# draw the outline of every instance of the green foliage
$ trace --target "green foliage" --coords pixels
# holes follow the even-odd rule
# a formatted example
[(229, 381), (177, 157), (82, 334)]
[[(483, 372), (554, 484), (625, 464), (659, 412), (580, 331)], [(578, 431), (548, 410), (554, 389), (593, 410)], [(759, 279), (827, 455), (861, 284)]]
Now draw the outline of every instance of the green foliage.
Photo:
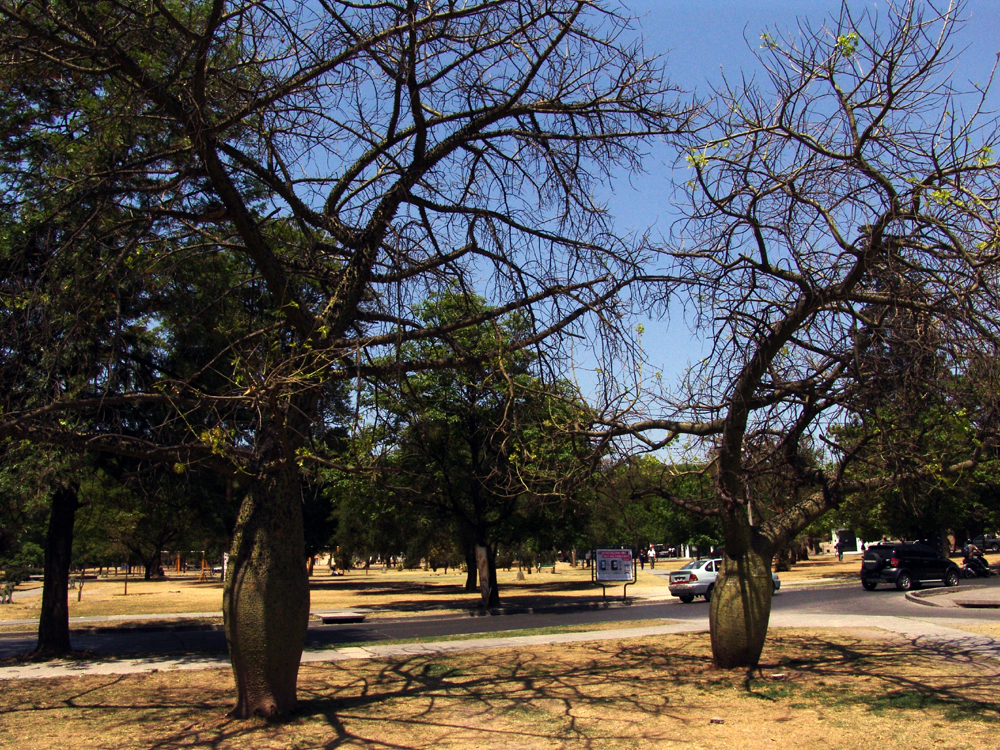
[(650, 543), (662, 543), (670, 546), (693, 545), (705, 548), (720, 545), (722, 538), (721, 529), (716, 519), (692, 512), (678, 505), (676, 500), (698, 504), (710, 499), (712, 491), (711, 480), (701, 466), (665, 463), (652, 455), (634, 459), (601, 476), (597, 484), (596, 499), (591, 512), (586, 533), (586, 547), (625, 545), (646, 549)]
[(341, 548), (383, 555), (404, 552), (405, 556), (455, 562), (474, 544), (545, 549), (567, 546), (578, 531), (579, 508), (592, 446), (567, 430), (573, 424), (586, 420), (586, 410), (572, 388), (565, 382), (546, 383), (538, 375), (540, 362), (530, 353), (512, 350), (529, 328), (520, 315), (507, 315), (492, 323), (451, 329), (455, 322), (490, 311), (483, 300), (453, 291), (433, 296), (417, 310), (421, 324), (443, 335), (404, 346), (399, 356), (404, 359), (443, 361), (460, 356), (474, 359), (476, 363), (460, 370), (438, 368), (403, 376), (392, 389), (372, 385), (360, 395), (363, 404), (382, 417), (368, 430), (366, 439), (379, 453), (371, 482), (356, 477), (336, 479), (340, 524), (336, 539)]

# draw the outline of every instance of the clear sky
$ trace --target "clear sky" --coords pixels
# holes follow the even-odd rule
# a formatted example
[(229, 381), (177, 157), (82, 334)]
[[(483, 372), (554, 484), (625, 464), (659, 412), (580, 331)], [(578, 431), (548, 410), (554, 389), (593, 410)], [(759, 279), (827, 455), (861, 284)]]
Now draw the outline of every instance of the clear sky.
[[(723, 71), (731, 82), (759, 72), (753, 53), (759, 48), (760, 36), (765, 29), (795, 31), (799, 18), (809, 18), (814, 29), (841, 7), (835, 0), (623, 0), (623, 5), (639, 19), (639, 30), (645, 41), (647, 53), (666, 54), (671, 81), (683, 88), (707, 96), (713, 83), (720, 83)], [(673, 163), (673, 154), (665, 148), (654, 150), (647, 165), (647, 174), (638, 179), (616, 181), (606, 198), (622, 230), (640, 231), (651, 227), (653, 236), (666, 235), (676, 217), (671, 205), (670, 173)], [(961, 51), (952, 79), (955, 88), (965, 88), (966, 81), (985, 82), (1000, 50), (1000, 0), (970, 0), (961, 15), (968, 20), (951, 39), (956, 49)], [(674, 381), (687, 364), (702, 357), (700, 342), (693, 340), (684, 323), (680, 310), (674, 310), (670, 327), (652, 320), (645, 324), (644, 342), (654, 364), (662, 368), (666, 382)], [(851, 3), (852, 11), (859, 12), (866, 8), (885, 12), (886, 0), (860, 0)], [(993, 99), (1000, 105), (1000, 93), (995, 85)], [(935, 7), (944, 8), (947, 2), (935, 2)]]

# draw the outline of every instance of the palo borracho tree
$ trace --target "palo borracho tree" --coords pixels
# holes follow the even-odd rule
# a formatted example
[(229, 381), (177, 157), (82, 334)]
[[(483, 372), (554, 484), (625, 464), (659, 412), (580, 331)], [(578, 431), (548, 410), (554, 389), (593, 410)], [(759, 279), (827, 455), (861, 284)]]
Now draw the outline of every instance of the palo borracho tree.
[[(4, 286), (3, 341), (17, 341), (6, 369), (0, 435), (112, 452), (179, 468), (195, 464), (240, 476), (249, 488), (236, 526), (223, 609), (237, 689), (236, 717), (291, 711), (308, 612), (300, 496), (300, 464), (317, 451), (311, 442), (333, 413), (327, 382), (473, 364), (486, 355), (460, 353), (422, 362), (383, 356), (412, 340), (445, 335), (524, 309), (531, 326), (508, 350), (554, 342), (591, 312), (608, 309), (642, 269), (642, 248), (619, 239), (591, 190), (608, 169), (637, 167), (646, 138), (673, 131), (684, 122), (659, 65), (624, 37), (627, 21), (589, 0), (354, 3), (114, 2), (0, 1), (2, 67), (7, 76), (46, 78), (86, 97), (17, 99), (14, 110), (36, 113), (20, 126), (46, 135), (55, 155), (79, 154), (72, 169), (48, 170), (44, 159), (22, 161), (4, 186), (12, 222), (64, 219), (65, 231), (29, 264), (36, 282)], [(75, 294), (91, 304), (91, 290), (104, 288), (108, 327), (77, 326), (59, 340), (63, 347), (94, 339), (102, 354), (74, 380), (35, 364), (28, 354), (40, 320)], [(412, 303), (447, 281), (488, 296), (490, 310), (428, 330), (410, 311)], [(33, 195), (59, 196), (79, 184), (101, 199), (100, 242), (87, 242), (71, 203), (47, 202), (37, 217)], [(186, 366), (171, 355), (194, 320), (219, 347)], [(133, 347), (110, 346), (122, 328), (156, 338)], [(99, 159), (101, 138), (116, 146)]]
[[(814, 26), (803, 20), (792, 34), (764, 33), (760, 39), (761, 80), (716, 90), (705, 126), (686, 148), (688, 216), (678, 224), (667, 285), (696, 319), (696, 333), (710, 342), (709, 354), (673, 392), (662, 392), (646, 413), (608, 419), (612, 434), (630, 433), (654, 447), (686, 441), (706, 462), (714, 490), (687, 508), (719, 518), (724, 533), (725, 563), (712, 599), (710, 622), (714, 660), (721, 667), (754, 667), (763, 648), (771, 604), (769, 565), (774, 552), (856, 487), (845, 473), (859, 446), (831, 445), (823, 463), (802, 460), (804, 447), (820, 445), (829, 427), (846, 418), (865, 383), (860, 364), (895, 310), (918, 311), (936, 326), (942, 342), (959, 349), (996, 336), (1000, 224), (998, 212), (997, 122), (980, 111), (986, 92), (972, 87), (968, 96), (956, 92), (949, 78), (962, 12), (961, 2), (943, 6), (914, 0), (857, 12), (845, 3), (839, 13)], [(751, 518), (748, 507), (758, 471), (776, 472), (801, 498), (776, 514)]]

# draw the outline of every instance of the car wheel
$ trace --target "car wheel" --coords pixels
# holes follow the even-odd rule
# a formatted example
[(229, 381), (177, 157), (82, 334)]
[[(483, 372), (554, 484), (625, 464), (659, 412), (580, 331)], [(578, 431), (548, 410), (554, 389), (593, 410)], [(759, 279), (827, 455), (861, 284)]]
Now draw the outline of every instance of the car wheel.
[(875, 590), (877, 586), (877, 582), (873, 580), (864, 579), (863, 578), (861, 582), (863, 587), (866, 591), (871, 591)]
[(944, 586), (949, 587), (953, 587), (959, 585), (959, 576), (957, 570), (951, 568), (945, 575), (943, 580)]
[(993, 553), (995, 553), (1000, 552), (1000, 545), (996, 544), (995, 544), (990, 547), (990, 548)]
[(679, 598), (681, 602), (686, 604), (691, 603), (694, 599), (694, 595), (688, 594), (680, 595)]
[(772, 580), (772, 597), (777, 591), (777, 584)]
[(704, 596), (706, 602), (710, 602), (714, 587), (714, 583), (708, 587)]
[(908, 572), (903, 572), (898, 575), (896, 582), (896, 588), (901, 591), (907, 591), (913, 588), (913, 580)]

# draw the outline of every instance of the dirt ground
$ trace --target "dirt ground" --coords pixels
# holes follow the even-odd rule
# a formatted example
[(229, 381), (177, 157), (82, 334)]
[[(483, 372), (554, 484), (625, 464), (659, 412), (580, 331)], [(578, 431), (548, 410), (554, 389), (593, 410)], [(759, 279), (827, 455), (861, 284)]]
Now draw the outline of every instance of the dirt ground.
[(59, 748), (214, 748), (392, 748), (398, 750), (497, 748), (621, 750), (625, 748), (851, 748), (896, 747), (904, 737), (907, 747), (981, 748), (994, 745), (1000, 711), (995, 689), (997, 662), (915, 647), (877, 632), (772, 630), (761, 671), (748, 681), (743, 673), (713, 669), (707, 633), (513, 650), (483, 650), (450, 655), (306, 665), (299, 679), (300, 713), (282, 724), (225, 720), (233, 688), (229, 671), (179, 672), (129, 676), (90, 676), (6, 683), (0, 694), (0, 746), (29, 750)]
[[(311, 609), (317, 611), (360, 608), (370, 610), (369, 617), (452, 613), (478, 606), (479, 594), (464, 592), (465, 573), (421, 571), (354, 570), (343, 576), (331, 576), (326, 568), (318, 566), (311, 580)], [(73, 617), (221, 612), (222, 584), (219, 579), (201, 582), (196, 574), (169, 574), (165, 579), (150, 581), (128, 579), (127, 590), (123, 576), (86, 581), (78, 600), (78, 590), (69, 590), (69, 615)], [(562, 601), (601, 601), (602, 588), (591, 582), (590, 570), (560, 562), (554, 572), (526, 573), (523, 581), (517, 580), (517, 570), (497, 572), (503, 604), (513, 606), (552, 604)], [(827, 557), (797, 564), (793, 570), (779, 574), (783, 582), (811, 579), (855, 578), (859, 567), (857, 560), (838, 563), (835, 558)], [(637, 584), (628, 586), (628, 597), (645, 598), (669, 596), (667, 578), (650, 573), (648, 567), (638, 572)], [(16, 599), (13, 604), (0, 606), (0, 631), (11, 629), (3, 626), (4, 621), (37, 619), (41, 599), (39, 595)], [(676, 570), (684, 564), (685, 559), (658, 562), (657, 570)], [(39, 582), (29, 582), (19, 586), (16, 591), (41, 591)], [(621, 598), (623, 586), (607, 588), (607, 598)]]

